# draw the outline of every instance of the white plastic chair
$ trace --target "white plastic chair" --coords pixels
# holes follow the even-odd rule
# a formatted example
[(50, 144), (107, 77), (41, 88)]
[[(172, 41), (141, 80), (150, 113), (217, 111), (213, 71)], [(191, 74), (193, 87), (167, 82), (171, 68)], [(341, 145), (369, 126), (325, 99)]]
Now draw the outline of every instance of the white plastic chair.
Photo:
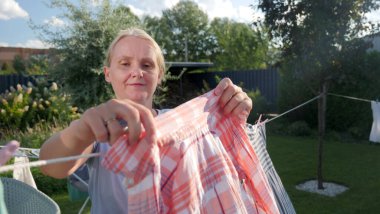
[(60, 209), (56, 202), (42, 192), (20, 181), (11, 178), (1, 177), (1, 181), (3, 185), (4, 191), (4, 198), (5, 204), (9, 213), (11, 214), (15, 213), (20, 214), (60, 214)]

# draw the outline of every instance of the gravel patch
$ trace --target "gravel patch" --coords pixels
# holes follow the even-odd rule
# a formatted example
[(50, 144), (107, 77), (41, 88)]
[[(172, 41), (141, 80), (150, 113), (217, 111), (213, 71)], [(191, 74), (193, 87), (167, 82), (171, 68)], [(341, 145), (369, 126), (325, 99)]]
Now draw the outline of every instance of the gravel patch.
[(348, 190), (348, 187), (339, 184), (328, 182), (323, 182), (323, 185), (324, 189), (318, 189), (318, 185), (317, 180), (310, 180), (303, 183), (296, 185), (296, 189), (309, 192), (315, 193), (327, 196), (334, 197)]

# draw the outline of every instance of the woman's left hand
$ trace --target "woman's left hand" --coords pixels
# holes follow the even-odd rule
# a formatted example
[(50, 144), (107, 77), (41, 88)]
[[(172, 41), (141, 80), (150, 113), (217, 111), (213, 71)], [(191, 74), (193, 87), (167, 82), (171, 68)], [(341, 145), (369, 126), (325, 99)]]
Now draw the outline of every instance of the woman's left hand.
[(229, 115), (235, 116), (243, 120), (247, 120), (247, 119), (252, 108), (252, 100), (248, 96), (242, 89), (242, 88), (233, 84), (229, 78), (223, 78), (215, 88), (214, 92), (216, 96), (220, 96), (219, 103), (223, 110), (224, 114)]

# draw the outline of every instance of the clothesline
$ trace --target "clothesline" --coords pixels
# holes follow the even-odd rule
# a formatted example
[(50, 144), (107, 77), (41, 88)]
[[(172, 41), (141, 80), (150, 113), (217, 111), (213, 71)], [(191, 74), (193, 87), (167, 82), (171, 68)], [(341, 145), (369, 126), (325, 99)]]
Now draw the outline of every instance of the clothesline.
[(370, 104), (371, 100), (360, 98), (349, 96), (343, 95), (332, 93), (326, 93), (329, 95), (339, 97), (350, 99), (355, 100), (367, 102), (369, 102)]
[[(39, 149), (32, 148), (28, 148), (20, 147), (16, 150), (15, 154), (12, 155), (15, 157), (20, 157), (37, 158), (38, 160), (39, 156)], [(0, 146), (0, 149), (4, 148), (6, 146)]]
[(265, 121), (263, 121), (263, 123), (267, 123), (272, 121), (284, 115), (301, 107), (319, 98), (322, 94), (320, 94), (315, 97), (295, 107), (289, 110), (284, 112), (281, 114), (277, 116), (272, 118)]
[(15, 164), (3, 166), (0, 167), (0, 173), (1, 173), (14, 170), (16, 168), (36, 167), (52, 164), (60, 163), (64, 162), (71, 161), (83, 158), (87, 158), (98, 157), (102, 154), (99, 153), (90, 153), (92, 154), (87, 154), (72, 156), (65, 157), (52, 159), (46, 160), (40, 160), (32, 162), (19, 164)]

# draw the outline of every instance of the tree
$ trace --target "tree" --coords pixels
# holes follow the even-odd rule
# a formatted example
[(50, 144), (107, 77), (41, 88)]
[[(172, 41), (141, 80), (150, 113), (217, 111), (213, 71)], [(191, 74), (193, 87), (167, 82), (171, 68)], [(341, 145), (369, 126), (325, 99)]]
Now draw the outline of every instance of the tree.
[(13, 60), (12, 65), (15, 70), (18, 74), (24, 74), (26, 72), (25, 59), (24, 61), (20, 55), (16, 55)]
[(5, 62), (4, 62), (1, 68), (2, 71), (4, 71), (8, 70), (8, 64)]
[(171, 9), (164, 10), (161, 19), (148, 17), (144, 20), (147, 30), (151, 33), (158, 43), (158, 44), (162, 46), (165, 57), (167, 61), (209, 61), (210, 56), (217, 51), (217, 42), (215, 36), (209, 31), (209, 23), (207, 14), (200, 9), (197, 4), (191, 1), (181, 1)]
[[(324, 134), (325, 134), (326, 95), (330, 84), (342, 78), (338, 69), (340, 56), (344, 47), (353, 39), (359, 37), (364, 30), (376, 30), (373, 25), (366, 25), (364, 14), (379, 7), (378, 1), (366, 0), (361, 1), (351, 0), (326, 0), (322, 1), (306, 0), (290, 0), (288, 1), (260, 0), (259, 7), (265, 14), (265, 24), (268, 26), (271, 37), (279, 41), (283, 48), (283, 67), (291, 68), (286, 71), (285, 75), (291, 75), (296, 79), (300, 79), (304, 82), (304, 86), (307, 87), (316, 94), (322, 94), (318, 100), (318, 111), (319, 141), (317, 174), (318, 188), (323, 188), (322, 163)], [(366, 45), (363, 41), (360, 45)]]
[(28, 75), (37, 75), (46, 74), (48, 69), (49, 62), (49, 58), (45, 55), (32, 55), (27, 61), (27, 67), (26, 71)]
[(76, 105), (82, 108), (87, 108), (106, 100), (112, 96), (112, 91), (110, 86), (105, 83), (102, 69), (106, 51), (110, 43), (119, 31), (128, 27), (140, 25), (140, 20), (133, 14), (129, 8), (121, 5), (112, 5), (109, 0), (104, 0), (97, 6), (94, 7), (91, 0), (82, 0), (78, 3), (74, 4), (67, 0), (53, 0), (49, 7), (61, 9), (63, 12), (61, 18), (68, 22), (65, 28), (59, 29), (52, 28), (49, 26), (39, 26), (31, 23), (32, 28), (40, 33), (41, 38), (53, 46), (56, 50), (56, 56), (59, 59), (57, 63), (49, 72), (55, 79), (60, 81), (66, 91), (75, 96), (72, 97)]
[(249, 24), (235, 22), (225, 18), (224, 19), (216, 18), (211, 23), (211, 32), (216, 35), (220, 51), (211, 56), (216, 70), (220, 70), (257, 69), (261, 69), (267, 67), (268, 57), (268, 46), (269, 48), (268, 40), (264, 37), (262, 37), (259, 31), (255, 31)]

